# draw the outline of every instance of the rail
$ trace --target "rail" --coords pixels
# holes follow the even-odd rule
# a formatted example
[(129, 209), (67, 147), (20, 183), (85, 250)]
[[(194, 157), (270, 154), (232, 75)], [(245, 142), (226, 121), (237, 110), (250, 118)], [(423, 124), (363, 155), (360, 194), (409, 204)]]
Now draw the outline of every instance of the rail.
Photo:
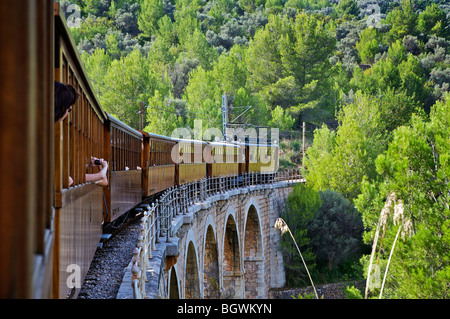
[(145, 283), (147, 280), (146, 273), (149, 266), (149, 261), (152, 257), (152, 250), (155, 250), (155, 245), (165, 238), (168, 243), (171, 237), (170, 228), (173, 218), (179, 215), (185, 215), (188, 211), (188, 207), (197, 202), (205, 201), (209, 197), (224, 193), (231, 190), (259, 185), (300, 180), (302, 178), (299, 169), (281, 171), (271, 174), (263, 174), (252, 172), (239, 175), (228, 175), (206, 178), (167, 189), (157, 200), (150, 205), (146, 204), (142, 205), (143, 213), (140, 226), (140, 233), (138, 237), (138, 242), (133, 252), (132, 265), (131, 269), (132, 275), (133, 299), (145, 299)]

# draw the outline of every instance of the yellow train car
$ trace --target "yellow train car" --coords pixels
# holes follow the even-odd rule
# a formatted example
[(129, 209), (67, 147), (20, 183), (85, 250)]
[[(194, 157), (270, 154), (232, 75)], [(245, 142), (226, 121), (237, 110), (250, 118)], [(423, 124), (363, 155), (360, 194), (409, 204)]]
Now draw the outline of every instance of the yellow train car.
[(176, 139), (177, 143), (174, 148), (172, 153), (176, 163), (176, 184), (179, 185), (199, 180), (207, 176), (207, 164), (203, 156), (204, 150), (207, 145), (207, 142), (194, 140)]
[(176, 146), (177, 142), (167, 137), (142, 131), (143, 137), (142, 166), (142, 187), (143, 197), (147, 197), (160, 192), (168, 188), (175, 186), (176, 182), (175, 169), (175, 164), (172, 158), (172, 149)]
[(255, 172), (263, 174), (270, 174), (274, 173), (278, 171), (279, 163), (279, 146), (276, 144), (246, 144), (246, 151), (248, 155), (248, 172)]
[(242, 154), (243, 148), (236, 144), (221, 142), (211, 142), (207, 144), (209, 145), (211, 152), (211, 159), (212, 159), (208, 176), (215, 177), (225, 175), (234, 175), (240, 173), (240, 167), (239, 165), (245, 161)]

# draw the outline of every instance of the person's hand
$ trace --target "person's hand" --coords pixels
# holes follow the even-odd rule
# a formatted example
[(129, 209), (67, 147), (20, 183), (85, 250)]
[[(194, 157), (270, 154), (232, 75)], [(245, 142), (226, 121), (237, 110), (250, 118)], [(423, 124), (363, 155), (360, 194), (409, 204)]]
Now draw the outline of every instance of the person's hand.
[(100, 168), (101, 170), (109, 168), (108, 167), (108, 162), (103, 159), (100, 159)]
[(98, 160), (98, 158), (91, 156), (90, 162), (86, 165), (90, 168), (97, 166), (96, 164), (95, 166), (95, 160)]

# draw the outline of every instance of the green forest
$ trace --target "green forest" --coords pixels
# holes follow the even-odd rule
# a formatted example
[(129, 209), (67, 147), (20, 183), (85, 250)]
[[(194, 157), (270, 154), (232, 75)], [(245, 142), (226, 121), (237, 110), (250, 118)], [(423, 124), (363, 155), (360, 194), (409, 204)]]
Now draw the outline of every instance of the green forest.
[[(144, 104), (144, 131), (170, 136), (175, 127), (193, 128), (194, 120), (202, 120), (202, 128), (222, 128), (222, 94), (227, 93), (231, 119), (250, 127), (277, 127), (282, 136), (294, 138), (282, 140), (282, 166), (300, 165), (308, 184), (300, 186), (289, 199), (283, 213), (312, 269), (313, 279), (321, 282), (353, 277), (369, 279), (369, 298), (449, 298), (450, 286), (450, 4), (443, 0), (138, 0), (60, 0), (68, 21), (75, 16), (71, 30), (85, 68), (102, 106), (106, 111), (135, 129), (139, 129), (139, 102)], [(290, 285), (307, 285), (301, 263), (287, 237), (284, 246), (288, 266), (287, 278)], [(301, 135), (302, 123), (307, 123), (308, 145), (305, 158), (301, 159), (298, 139)], [(76, 16), (70, 4), (77, 4), (81, 11)], [(353, 296), (365, 296), (365, 291), (351, 292)]]

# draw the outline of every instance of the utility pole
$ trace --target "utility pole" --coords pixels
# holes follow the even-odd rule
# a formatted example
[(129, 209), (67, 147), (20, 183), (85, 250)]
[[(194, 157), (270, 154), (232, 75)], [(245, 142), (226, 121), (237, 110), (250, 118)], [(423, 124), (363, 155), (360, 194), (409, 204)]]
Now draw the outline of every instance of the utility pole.
[(228, 107), (227, 94), (226, 91), (222, 97), (222, 110), (223, 128), (223, 138), (225, 142), (227, 138), (227, 134), (228, 116)]
[(306, 140), (305, 136), (306, 130), (306, 126), (304, 121), (302, 124), (302, 132), (303, 130), (302, 139), (302, 163), (303, 163), (305, 156), (306, 146), (305, 144)]
[(139, 105), (139, 130), (142, 131), (143, 129), (143, 102), (140, 102)]

